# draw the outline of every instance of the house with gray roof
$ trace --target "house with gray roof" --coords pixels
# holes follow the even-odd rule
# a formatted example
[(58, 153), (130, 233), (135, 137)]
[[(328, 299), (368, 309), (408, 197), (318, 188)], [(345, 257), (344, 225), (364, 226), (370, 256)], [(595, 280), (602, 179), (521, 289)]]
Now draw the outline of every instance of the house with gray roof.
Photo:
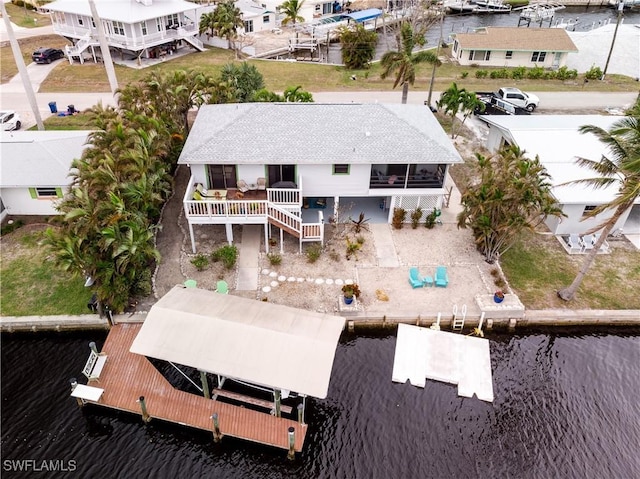
[(8, 215), (49, 215), (58, 214), (55, 207), (59, 199), (63, 197), (64, 192), (71, 182), (69, 175), (71, 164), (74, 159), (80, 158), (85, 148), (91, 131), (13, 131), (0, 134), (0, 198), (3, 206), (1, 220)]
[(193, 226), (200, 224), (226, 224), (228, 241), (233, 241), (232, 224), (262, 224), (265, 228), (265, 245), (273, 227), (297, 237), (301, 244), (306, 241), (324, 241), (324, 222), (357, 218), (362, 211), (371, 222), (391, 222), (394, 208), (403, 208), (409, 213), (419, 207), (426, 213), (441, 208), (448, 190), (448, 166), (463, 161), (449, 138), (428, 108), (420, 105), (281, 103), (247, 103), (239, 104), (206, 105), (200, 108), (178, 162), (191, 168), (191, 179), (184, 198), (184, 211), (189, 224), (194, 252)]
[(561, 28), (530, 28), (508, 27), (482, 27), (471, 33), (461, 33), (453, 34), (452, 57), (461, 65), (477, 65), (481, 67), (539, 67), (556, 69), (565, 65), (569, 54), (578, 50), (567, 32)]
[[(109, 0), (95, 2), (99, 20), (102, 24), (108, 46), (118, 52), (121, 58), (168, 58), (179, 48), (184, 46), (203, 52), (204, 46), (197, 37), (199, 33), (199, 17), (197, 13), (198, 5), (184, 0)], [(54, 33), (61, 35), (74, 44), (66, 47), (66, 53), (70, 61), (77, 57), (83, 63), (87, 51), (95, 61), (99, 54), (99, 41), (96, 21), (93, 17), (88, 0), (57, 0), (45, 6), (50, 11)]]

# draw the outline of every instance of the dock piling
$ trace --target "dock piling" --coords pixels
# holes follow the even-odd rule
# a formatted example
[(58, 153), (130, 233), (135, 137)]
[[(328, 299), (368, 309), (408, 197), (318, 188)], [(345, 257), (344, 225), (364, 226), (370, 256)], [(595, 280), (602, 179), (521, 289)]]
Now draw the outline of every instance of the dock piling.
[(218, 415), (219, 414), (215, 413), (211, 416), (213, 423), (213, 430), (214, 442), (216, 443), (220, 442), (221, 438), (221, 433), (219, 427)]
[(281, 417), (281, 392), (278, 388), (274, 390), (275, 410), (275, 416), (277, 417)]
[(138, 402), (140, 403), (142, 414), (142, 418), (145, 423), (149, 422), (151, 418), (147, 410), (144, 396), (140, 396)]
[(97, 349), (96, 343), (92, 341), (92, 342), (89, 343), (89, 346), (92, 352), (96, 353), (94, 354), (99, 354), (98, 350)]
[(288, 429), (289, 447), (288, 454), (287, 456), (289, 460), (293, 460), (295, 457), (295, 428), (293, 427), (289, 427)]
[(304, 407), (302, 403), (300, 405), (299, 403), (297, 407), (298, 415), (298, 421), (302, 426), (304, 423)]
[(201, 380), (202, 384), (203, 392), (204, 397), (209, 399), (211, 398), (207, 376), (205, 371), (200, 371)]

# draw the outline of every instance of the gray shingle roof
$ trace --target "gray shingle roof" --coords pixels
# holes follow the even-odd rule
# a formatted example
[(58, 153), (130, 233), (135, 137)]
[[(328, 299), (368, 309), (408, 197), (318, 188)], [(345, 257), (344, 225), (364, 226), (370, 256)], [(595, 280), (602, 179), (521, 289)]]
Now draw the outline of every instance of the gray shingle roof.
[(71, 180), (68, 176), (71, 163), (74, 159), (80, 158), (85, 148), (90, 131), (17, 131), (4, 133), (0, 136), (0, 187), (58, 187), (70, 184)]
[(414, 105), (286, 103), (247, 103), (243, 104), (207, 105), (200, 108), (179, 160), (179, 164), (360, 164), (417, 162), (426, 163), (458, 163), (463, 161), (445, 132), (427, 107)]

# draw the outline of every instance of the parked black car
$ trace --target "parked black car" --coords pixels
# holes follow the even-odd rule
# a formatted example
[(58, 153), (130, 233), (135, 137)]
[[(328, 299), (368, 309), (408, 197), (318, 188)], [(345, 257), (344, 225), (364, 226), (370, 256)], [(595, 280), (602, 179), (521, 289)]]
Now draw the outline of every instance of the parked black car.
[(53, 61), (64, 57), (64, 53), (61, 49), (47, 48), (40, 48), (32, 54), (32, 60), (36, 63), (50, 63)]

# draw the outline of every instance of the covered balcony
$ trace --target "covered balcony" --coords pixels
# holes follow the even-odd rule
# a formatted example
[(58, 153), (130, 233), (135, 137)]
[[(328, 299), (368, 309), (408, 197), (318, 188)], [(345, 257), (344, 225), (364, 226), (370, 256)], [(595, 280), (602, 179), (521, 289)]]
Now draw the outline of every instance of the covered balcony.
[(414, 189), (412, 188), (431, 189), (442, 188), (444, 184), (447, 164), (374, 164), (371, 168), (370, 184), (369, 187), (373, 189), (391, 188), (396, 189)]

